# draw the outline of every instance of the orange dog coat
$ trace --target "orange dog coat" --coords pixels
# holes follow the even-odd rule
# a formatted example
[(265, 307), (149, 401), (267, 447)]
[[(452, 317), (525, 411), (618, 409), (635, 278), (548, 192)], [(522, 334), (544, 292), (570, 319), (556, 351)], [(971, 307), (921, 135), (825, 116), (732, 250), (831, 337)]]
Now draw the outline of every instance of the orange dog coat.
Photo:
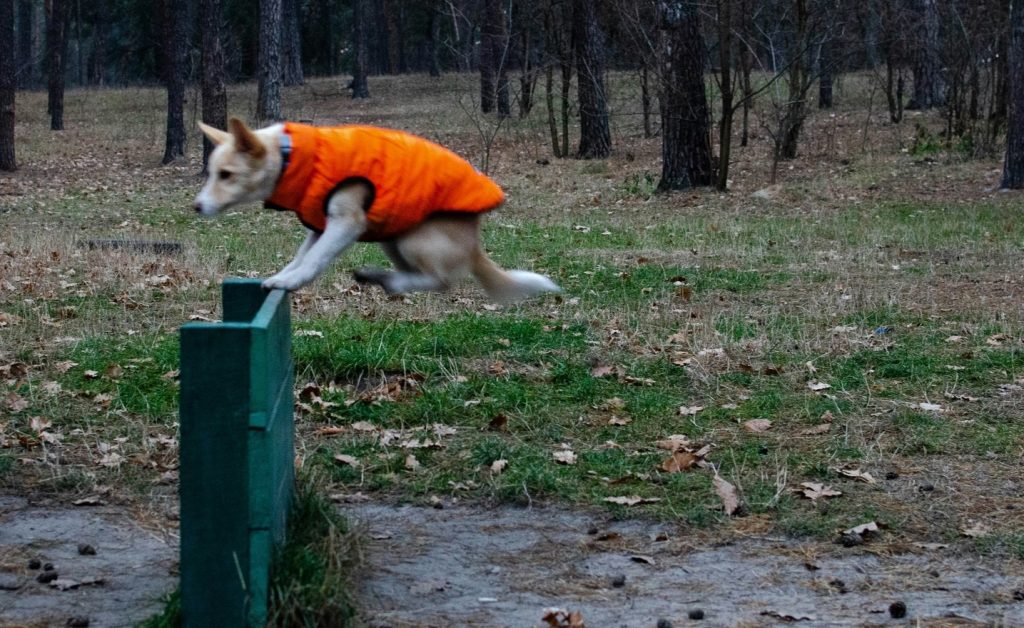
[(294, 211), (302, 223), (314, 231), (322, 232), (326, 226), (327, 204), (332, 193), (345, 183), (354, 180), (366, 180), (375, 190), (367, 206), (368, 229), (359, 240), (376, 241), (389, 239), (421, 223), (433, 213), (443, 211), (479, 213), (491, 210), (503, 202), (504, 194), (499, 186), (451, 151), (432, 142), (401, 131), (354, 125), (329, 128), (320, 128), (301, 124), (285, 123), (285, 132), (290, 143), (290, 154), (284, 149), (285, 161), (280, 179), (266, 206), (277, 209)]

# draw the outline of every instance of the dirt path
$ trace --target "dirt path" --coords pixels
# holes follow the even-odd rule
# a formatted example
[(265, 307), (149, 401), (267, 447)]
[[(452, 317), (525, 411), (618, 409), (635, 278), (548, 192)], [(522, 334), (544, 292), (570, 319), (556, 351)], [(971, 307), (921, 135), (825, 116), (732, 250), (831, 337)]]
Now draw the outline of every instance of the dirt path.
[[(364, 505), (347, 508), (347, 513), (367, 526), (367, 561), (360, 597), (371, 626), (536, 626), (547, 606), (581, 611), (588, 627), (655, 627), (660, 618), (677, 625), (725, 626), (782, 624), (785, 617), (804, 618), (798, 625), (905, 625), (909, 619), (927, 625), (1024, 625), (1024, 602), (1015, 599), (1024, 585), (1020, 562), (988, 563), (975, 557), (948, 557), (940, 549), (889, 556), (873, 555), (866, 549), (776, 540), (747, 540), (719, 547), (694, 547), (674, 527), (626, 521), (615, 522), (549, 508), (531, 510), (447, 508), (443, 510)], [(907, 606), (906, 620), (891, 619), (889, 605), (898, 600)], [(704, 610), (703, 622), (688, 620), (690, 610)], [(625, 576), (624, 586), (614, 586), (613, 579)]]
[[(175, 587), (176, 579), (171, 572), (177, 561), (177, 541), (157, 535), (134, 524), (123, 511), (102, 506), (73, 508), (30, 504), (25, 498), (0, 496), (0, 626), (66, 626), (72, 618), (88, 619), (90, 628), (131, 626), (162, 608), (159, 598)], [(65, 590), (38, 582), (36, 578), (42, 570), (27, 567), (31, 559), (53, 564), (62, 584), (80, 586)], [(79, 544), (91, 545), (95, 555), (79, 553)]]
[[(973, 556), (952, 556), (940, 548), (885, 556), (870, 553), (871, 545), (848, 550), (834, 545), (769, 539), (749, 539), (715, 547), (698, 547), (693, 538), (673, 526), (630, 521), (611, 522), (601, 516), (575, 513), (553, 508), (422, 508), (364, 504), (344, 507), (346, 514), (364, 526), (367, 565), (360, 571), (358, 596), (369, 626), (399, 628), (413, 626), (536, 626), (548, 606), (581, 611), (588, 627), (651, 627), (663, 618), (673, 625), (756, 626), (780, 624), (789, 616), (804, 626), (869, 625), (905, 625), (908, 620), (927, 625), (1024, 625), (1024, 568), (1019, 561), (988, 562)], [(159, 598), (175, 585), (176, 542), (135, 525), (122, 511), (104, 507), (72, 509), (31, 504), (22, 498), (0, 496), (0, 626), (65, 626), (71, 617), (88, 617), (90, 627), (129, 626), (159, 609)], [(81, 583), (100, 578), (103, 583), (64, 590), (36, 582), (37, 571), (26, 567), (32, 558), (53, 563), (61, 578)], [(906, 604), (907, 619), (891, 620), (888, 606), (897, 601)], [(79, 555), (80, 542), (94, 546), (96, 555)], [(705, 613), (701, 623), (688, 619), (689, 612), (699, 609)]]

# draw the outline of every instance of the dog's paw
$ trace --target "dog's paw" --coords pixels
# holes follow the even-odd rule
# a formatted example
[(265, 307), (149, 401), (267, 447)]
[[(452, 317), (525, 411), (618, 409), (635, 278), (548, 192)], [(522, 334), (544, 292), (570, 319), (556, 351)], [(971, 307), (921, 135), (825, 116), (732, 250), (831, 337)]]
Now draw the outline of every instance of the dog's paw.
[(288, 291), (294, 291), (304, 286), (307, 282), (301, 280), (298, 276), (293, 273), (280, 273), (265, 280), (262, 284), (263, 289), (268, 290), (280, 289)]

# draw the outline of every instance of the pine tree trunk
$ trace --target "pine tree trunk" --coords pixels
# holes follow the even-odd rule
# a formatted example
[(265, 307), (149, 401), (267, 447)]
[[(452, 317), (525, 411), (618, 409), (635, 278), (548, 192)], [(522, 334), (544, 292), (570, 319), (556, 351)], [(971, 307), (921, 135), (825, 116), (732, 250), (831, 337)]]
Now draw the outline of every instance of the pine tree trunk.
[(16, 68), (17, 86), (22, 89), (30, 87), (34, 82), (33, 68), (34, 64), (32, 46), (33, 23), (34, 11), (31, 0), (18, 0), (17, 7), (18, 11), (17, 18), (18, 29), (17, 40), (18, 44), (17, 49)]
[(1007, 144), (1001, 187), (1012, 189), (1024, 189), (1024, 0), (1012, 0), (1010, 19), (1011, 36), (1009, 49), (1009, 106)]
[(14, 25), (14, 0), (0, 0), (0, 170), (13, 172), (16, 168), (14, 139), (16, 74), (15, 68)]
[(660, 31), (659, 56), (662, 87), (661, 96), (662, 140), (662, 174), (658, 186), (661, 191), (711, 185), (713, 178), (709, 133), (710, 117), (703, 76), (704, 46), (697, 9), (686, 0), (658, 3), (658, 23)]
[[(215, 128), (227, 129), (227, 102), (225, 82), (226, 75), (224, 51), (221, 41), (221, 11), (220, 0), (201, 0), (200, 24), (201, 28), (202, 68), (201, 86), (202, 96), (202, 121)], [(214, 147), (208, 138), (204, 137), (203, 164), (203, 173), (207, 171), (208, 158)]]
[(282, 78), (284, 86), (295, 86), (304, 84), (304, 75), (301, 56), (301, 36), (299, 6), (299, 0), (282, 0), (283, 74)]
[(352, 0), (353, 14), (353, 53), (352, 80), (350, 85), (352, 90), (352, 98), (369, 98), (367, 75), (367, 39), (366, 35), (367, 21), (366, 0)]
[(177, 0), (164, 0), (166, 4), (164, 15), (167, 22), (164, 29), (166, 38), (164, 44), (166, 55), (165, 80), (167, 91), (167, 114), (165, 152), (161, 163), (167, 164), (184, 155), (184, 148), (186, 136), (184, 122), (185, 64), (187, 49), (187, 8), (184, 3)]
[(260, 124), (282, 120), (281, 105), (282, 59), (281, 50), (282, 13), (281, 0), (260, 0), (259, 48), (258, 55), (258, 87), (256, 116)]
[(402, 33), (399, 14), (400, 8), (395, 0), (379, 0), (385, 23), (387, 74), (398, 74), (404, 72), (403, 46)]
[(583, 159), (609, 157), (611, 150), (611, 142), (606, 92), (604, 83), (605, 65), (605, 41), (598, 23), (596, 4), (587, 0), (573, 0), (573, 38), (576, 57), (581, 136), (577, 157)]
[(65, 83), (65, 70), (68, 41), (69, 5), (67, 0), (51, 0), (50, 11), (47, 22), (47, 63), (48, 85), (48, 112), (51, 117), (51, 130), (63, 130), (64, 93)]
[(101, 85), (105, 84), (107, 62), (106, 57), (108, 31), (110, 18), (109, 13), (108, 0), (94, 0), (93, 4), (94, 16), (92, 27), (92, 45), (87, 65), (87, 78), (89, 83), (93, 85)]
[(913, 71), (913, 94), (910, 102), (905, 108), (909, 110), (924, 110), (933, 108), (944, 104), (943, 94), (944, 90), (940, 73), (939, 38), (939, 20), (937, 0), (913, 0), (919, 22), (917, 46)]
[(790, 55), (787, 82), (787, 102), (784, 106), (785, 111), (779, 131), (781, 135), (777, 140), (777, 156), (783, 159), (792, 159), (797, 156), (799, 139), (807, 113), (806, 101), (809, 84), (805, 62), (806, 45), (808, 40), (808, 21), (809, 17), (807, 0), (794, 0), (794, 33)]

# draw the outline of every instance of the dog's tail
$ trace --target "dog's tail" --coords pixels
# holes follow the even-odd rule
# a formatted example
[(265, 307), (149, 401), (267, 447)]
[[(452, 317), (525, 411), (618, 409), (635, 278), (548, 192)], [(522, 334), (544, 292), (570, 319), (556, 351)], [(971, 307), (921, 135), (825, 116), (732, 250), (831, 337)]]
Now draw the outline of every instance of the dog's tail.
[(477, 248), (473, 255), (471, 272), (490, 297), (500, 302), (507, 303), (519, 301), (533, 297), (546, 292), (561, 292), (560, 287), (547, 277), (536, 273), (519, 270), (504, 271), (492, 261), (482, 249)]

